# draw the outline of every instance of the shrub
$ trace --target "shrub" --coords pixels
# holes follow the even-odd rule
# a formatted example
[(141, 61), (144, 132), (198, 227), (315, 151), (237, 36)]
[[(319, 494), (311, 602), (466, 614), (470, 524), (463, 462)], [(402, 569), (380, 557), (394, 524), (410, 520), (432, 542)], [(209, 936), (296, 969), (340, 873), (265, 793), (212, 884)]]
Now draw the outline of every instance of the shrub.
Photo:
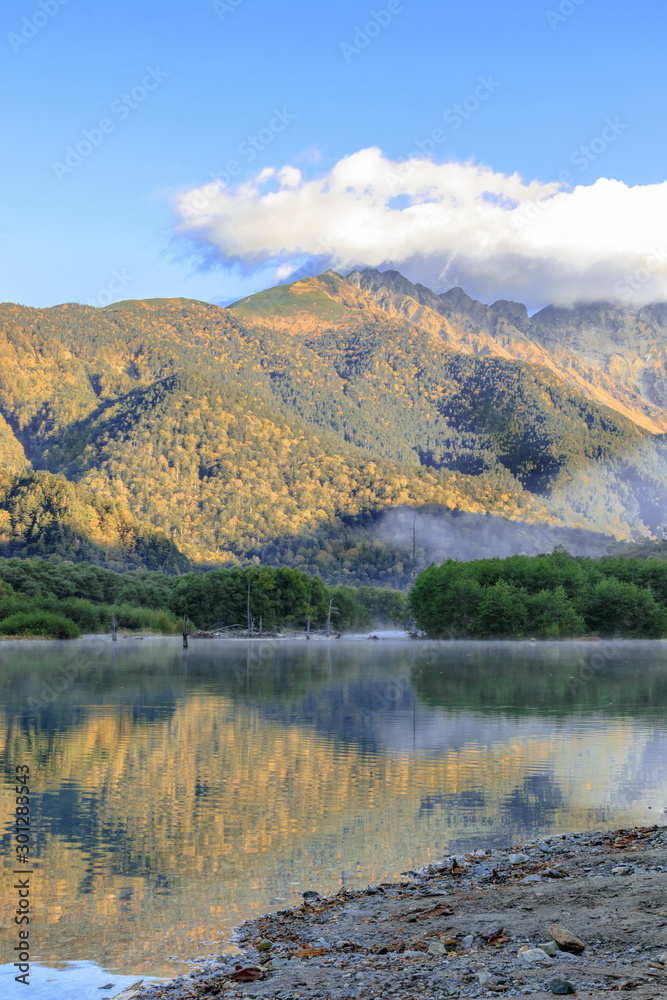
[(82, 632), (90, 634), (102, 631), (108, 631), (109, 627), (104, 619), (105, 605), (95, 605), (92, 601), (81, 598), (67, 598), (56, 601), (48, 600), (42, 602), (47, 610), (68, 618), (76, 623)]
[(121, 605), (115, 605), (110, 609), (115, 615), (118, 627), (119, 628), (133, 631), (137, 631), (149, 628), (148, 619), (149, 613), (147, 609), (126, 604)]
[[(176, 634), (182, 631), (182, 622), (180, 622), (171, 614), (167, 611), (162, 610), (158, 611), (148, 610), (148, 627), (155, 632), (169, 635)], [(189, 625), (190, 631), (195, 631), (197, 626), (190, 620)]]
[[(110, 624), (111, 612), (115, 613), (118, 628), (131, 631), (153, 631), (166, 634), (175, 634), (181, 631), (182, 625), (170, 611), (164, 610), (154, 610), (146, 607), (118, 604), (108, 609), (108, 620)], [(191, 632), (195, 630), (195, 624), (190, 619), (189, 626)], [(106, 623), (104, 631), (109, 631)]]
[(0, 621), (0, 634), (7, 636), (36, 636), (60, 639), (71, 639), (78, 638), (81, 633), (77, 624), (66, 616), (46, 611), (35, 611), (33, 612), (18, 612)]

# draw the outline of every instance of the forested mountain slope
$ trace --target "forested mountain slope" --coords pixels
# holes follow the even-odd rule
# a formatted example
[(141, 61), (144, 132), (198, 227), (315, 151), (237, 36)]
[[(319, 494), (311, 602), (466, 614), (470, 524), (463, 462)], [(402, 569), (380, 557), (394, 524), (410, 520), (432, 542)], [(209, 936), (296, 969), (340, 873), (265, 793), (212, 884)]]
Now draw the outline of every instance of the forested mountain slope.
[(378, 304), (390, 313), (399, 311), (413, 322), (439, 331), (447, 344), (461, 351), (529, 361), (546, 366), (590, 398), (607, 405), (654, 432), (667, 430), (667, 303), (658, 303), (634, 310), (607, 303), (584, 304), (568, 309), (549, 306), (529, 318), (524, 304), (500, 299), (489, 307), (472, 299), (459, 287), (439, 295), (420, 285), (413, 285), (397, 272), (366, 269), (349, 274), (346, 281), (371, 294)]
[(162, 557), (174, 572), (191, 562), (204, 565), (262, 559), (306, 567), (330, 578), (405, 584), (411, 570), (411, 547), (381, 532), (382, 511), (405, 506), (486, 514), (535, 525), (578, 528), (628, 538), (655, 535), (664, 520), (665, 449), (656, 419), (629, 420), (626, 402), (607, 408), (541, 355), (519, 360), (472, 331), (464, 344), (444, 299), (391, 273), (363, 272), (344, 278), (331, 272), (262, 293), (227, 309), (186, 299), (131, 301), (99, 309), (71, 304), (39, 311), (5, 303), (0, 310), (0, 546), (28, 555), (39, 542), (41, 553), (76, 559), (81, 546), (94, 546), (95, 561), (151, 566)]
[[(348, 405), (341, 401), (333, 417), (319, 397), (315, 413), (323, 422), (334, 423), (350, 440), (360, 440), (374, 448), (397, 447), (396, 435), (424, 462), (472, 473), (485, 469), (501, 477), (507, 470), (547, 500), (550, 513), (565, 523), (596, 527), (622, 537), (659, 531), (665, 520), (666, 449), (660, 428), (667, 425), (667, 410), (635, 392), (637, 387), (588, 364), (572, 353), (558, 360), (519, 328), (532, 324), (523, 305), (501, 301), (490, 308), (474, 301), (458, 288), (439, 296), (423, 286), (414, 285), (397, 272), (368, 269), (342, 277), (332, 272), (267, 291), (240, 301), (229, 308), (269, 336), (297, 339), (301, 350), (308, 350), (305, 367), (313, 371), (320, 362), (324, 345), (332, 344), (355, 364), (342, 373), (349, 381), (342, 386)], [(606, 314), (623, 315), (624, 342), (629, 354), (639, 355), (633, 340), (653, 316), (654, 355), (664, 354), (667, 324), (660, 325), (664, 309), (659, 304), (635, 314), (608, 307)], [(304, 399), (302, 372), (281, 374), (283, 391)], [(387, 437), (365, 424), (369, 398), (373, 409), (385, 415)], [(595, 334), (611, 353), (620, 336), (612, 321)], [(573, 324), (578, 317), (605, 310), (600, 306), (571, 310)], [(544, 327), (545, 309), (535, 319), (536, 330)], [(662, 365), (657, 365), (654, 382), (662, 378)], [(558, 310), (559, 322), (565, 323), (567, 310)], [(361, 396), (362, 405), (349, 405)]]

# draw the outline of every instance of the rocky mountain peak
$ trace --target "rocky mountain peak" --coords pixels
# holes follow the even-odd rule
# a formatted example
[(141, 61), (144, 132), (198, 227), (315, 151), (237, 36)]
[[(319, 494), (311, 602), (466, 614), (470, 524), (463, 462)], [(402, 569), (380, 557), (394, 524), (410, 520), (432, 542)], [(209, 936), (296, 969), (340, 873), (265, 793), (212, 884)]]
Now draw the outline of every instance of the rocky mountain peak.
[(455, 315), (466, 317), (477, 323), (483, 323), (488, 321), (490, 312), (488, 306), (472, 298), (460, 287), (455, 287), (438, 296), (442, 304), (440, 311), (449, 318)]
[(439, 313), (442, 313), (442, 303), (439, 296), (426, 286), (412, 283), (399, 272), (391, 269), (382, 272), (374, 268), (366, 268), (361, 271), (353, 271), (348, 274), (346, 279), (377, 298), (387, 291), (392, 297), (392, 301), (395, 306), (400, 307), (400, 300), (408, 298)]
[(528, 324), (528, 313), (525, 304), (507, 300), (498, 300), (491, 305), (490, 309), (500, 317), (505, 319), (511, 323), (519, 329), (524, 329)]

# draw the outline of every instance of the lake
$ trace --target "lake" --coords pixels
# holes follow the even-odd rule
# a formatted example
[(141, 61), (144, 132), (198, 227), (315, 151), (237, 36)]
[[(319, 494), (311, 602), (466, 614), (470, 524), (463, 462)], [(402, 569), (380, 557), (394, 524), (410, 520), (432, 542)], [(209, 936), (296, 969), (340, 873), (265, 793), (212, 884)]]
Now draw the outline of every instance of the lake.
[[(193, 640), (185, 654), (179, 639), (91, 638), (75, 642), (0, 642), (0, 749), (2, 764), (4, 962), (13, 948), (13, 852), (14, 768), (28, 764), (32, 775), (33, 889), (31, 935), (34, 998), (113, 996), (136, 978), (188, 972), (185, 959), (234, 950), (231, 929), (246, 918), (297, 903), (306, 888), (326, 892), (386, 879), (450, 853), (488, 845), (515, 845), (548, 833), (666, 823), (667, 807), (667, 642), (447, 643), (357, 639), (306, 642)], [(10, 965), (0, 971), (2, 996), (24, 996)], [(100, 994), (98, 986), (112, 982), (115, 988)]]

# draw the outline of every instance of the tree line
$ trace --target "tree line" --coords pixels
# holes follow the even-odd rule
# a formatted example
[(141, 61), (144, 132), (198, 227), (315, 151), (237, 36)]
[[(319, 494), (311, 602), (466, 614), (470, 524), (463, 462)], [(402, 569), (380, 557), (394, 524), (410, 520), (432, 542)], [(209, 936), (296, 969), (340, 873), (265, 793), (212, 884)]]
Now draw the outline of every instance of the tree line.
[(174, 634), (181, 630), (186, 613), (190, 629), (243, 628), (259, 629), (260, 619), (264, 633), (282, 628), (297, 631), (323, 629), (329, 619), (334, 630), (364, 629), (405, 617), (408, 612), (405, 594), (385, 588), (341, 586), (329, 587), (320, 578), (286, 567), (278, 568), (267, 566), (221, 569), (172, 577), (160, 572), (137, 572), (119, 573), (89, 564), (56, 564), (40, 559), (0, 559), (0, 635), (46, 635), (57, 638), (73, 638), (85, 633), (110, 633), (113, 615), (120, 630)]
[(432, 565), (418, 576), (408, 598), (416, 632), (430, 638), (538, 638), (551, 639), (586, 636), (644, 638), (667, 637), (667, 564), (664, 560), (614, 557), (597, 559), (570, 556), (566, 551), (557, 549), (552, 553), (534, 557), (514, 556), (504, 559), (483, 559), (464, 563), (448, 560), (438, 566)]

